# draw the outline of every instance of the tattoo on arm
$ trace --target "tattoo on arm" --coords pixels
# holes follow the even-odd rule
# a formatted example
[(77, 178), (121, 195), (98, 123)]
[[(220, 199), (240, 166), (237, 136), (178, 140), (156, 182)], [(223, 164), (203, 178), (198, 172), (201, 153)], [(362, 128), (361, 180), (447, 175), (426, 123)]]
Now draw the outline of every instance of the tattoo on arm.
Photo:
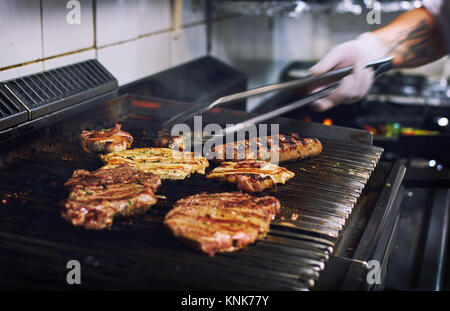
[(401, 66), (415, 66), (427, 63), (435, 60), (445, 55), (445, 48), (439, 33), (427, 20), (420, 20), (413, 28), (409, 28), (399, 33), (400, 40), (392, 44), (389, 54), (394, 55), (397, 64), (401, 64)]

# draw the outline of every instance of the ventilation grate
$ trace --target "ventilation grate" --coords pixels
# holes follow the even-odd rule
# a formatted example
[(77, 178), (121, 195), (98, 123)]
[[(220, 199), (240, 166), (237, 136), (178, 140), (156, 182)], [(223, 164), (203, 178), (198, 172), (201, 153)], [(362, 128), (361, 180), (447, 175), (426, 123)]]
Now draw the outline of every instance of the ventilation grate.
[(89, 60), (87, 61), (78, 63), (36, 74), (7, 81), (5, 83), (6, 88), (10, 90), (28, 112), (28, 119), (33, 120), (83, 101), (108, 92), (117, 88), (117, 80), (96, 60)]
[(15, 126), (24, 122), (28, 121), (27, 111), (22, 105), (6, 87), (4, 84), (0, 84), (0, 130)]

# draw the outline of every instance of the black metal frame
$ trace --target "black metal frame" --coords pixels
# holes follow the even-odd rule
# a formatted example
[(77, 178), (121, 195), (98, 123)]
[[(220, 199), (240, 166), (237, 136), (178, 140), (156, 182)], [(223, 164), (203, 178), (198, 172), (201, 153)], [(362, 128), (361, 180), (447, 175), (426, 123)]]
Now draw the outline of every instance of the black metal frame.
[(395, 164), (387, 179), (381, 194), (355, 252), (353, 259), (368, 262), (372, 260), (377, 260), (380, 264), (381, 269), (380, 284), (375, 283), (369, 284), (366, 280), (367, 272), (367, 268), (357, 262), (351, 264), (345, 278), (342, 288), (344, 290), (373, 290), (382, 289), (385, 283), (386, 273), (389, 266), (389, 258), (392, 253), (392, 249), (395, 245), (395, 241), (398, 225), (398, 213), (404, 189), (401, 185), (406, 169), (402, 164)]
[[(0, 142), (9, 140), (60, 120), (97, 104), (116, 97), (118, 92), (118, 82), (96, 59), (86, 61), (28, 76), (6, 81), (0, 83)], [(2, 113), (2, 107), (9, 110), (9, 115)]]

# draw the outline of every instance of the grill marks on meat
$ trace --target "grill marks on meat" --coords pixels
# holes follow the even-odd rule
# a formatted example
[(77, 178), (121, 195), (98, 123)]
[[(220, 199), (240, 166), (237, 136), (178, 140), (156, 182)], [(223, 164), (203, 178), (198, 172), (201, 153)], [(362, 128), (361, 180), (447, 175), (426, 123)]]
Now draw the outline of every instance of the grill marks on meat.
[(250, 159), (254, 159), (266, 161), (276, 162), (277, 159), (274, 155), (278, 153), (278, 162), (284, 162), (307, 158), (320, 154), (322, 150), (321, 142), (316, 138), (302, 138), (296, 133), (292, 133), (288, 135), (282, 134), (275, 136), (259, 137), (248, 140), (243, 140), (217, 146), (214, 149), (216, 162), (229, 161), (237, 161)]
[(240, 192), (227, 192), (229, 193), (200, 194), (187, 197), (177, 201), (172, 210), (166, 215), (164, 223), (173, 234), (200, 250), (212, 256), (217, 252), (230, 252), (238, 250), (266, 236), (270, 226), (270, 222), (279, 213), (280, 205), (278, 199), (270, 196), (256, 197)]
[(151, 188), (154, 192), (161, 186), (161, 180), (158, 175), (144, 172), (138, 170), (131, 165), (126, 164), (113, 168), (104, 168), (91, 172), (82, 169), (74, 171), (72, 178), (65, 183), (65, 187), (72, 189), (78, 187), (102, 188), (107, 185), (114, 184), (118, 184), (137, 183)]
[(103, 190), (94, 189), (90, 190), (79, 188), (72, 191), (68, 199), (64, 204), (65, 209), (61, 216), (76, 226), (83, 226), (87, 229), (94, 229), (98, 230), (111, 227), (114, 217), (119, 216), (127, 217), (144, 214), (149, 207), (155, 204), (157, 200), (154, 194), (150, 188), (141, 185), (133, 184), (121, 184), (117, 185), (109, 185)]
[(266, 189), (274, 187), (276, 183), (284, 183), (295, 176), (295, 174), (287, 169), (265, 161), (251, 160), (244, 160), (246, 161), (232, 162), (222, 162), (220, 166), (211, 171), (211, 173), (207, 175), (207, 178), (216, 178), (223, 181), (237, 184), (238, 189), (243, 191), (252, 193), (255, 192), (260, 192)]
[(69, 197), (63, 204), (62, 217), (76, 226), (83, 226), (87, 229), (94, 229), (98, 230), (111, 227), (114, 217), (127, 217), (144, 214), (147, 209), (156, 203), (157, 199), (154, 193), (161, 184), (160, 178), (155, 174), (141, 172), (132, 167), (126, 165), (117, 168), (109, 169), (100, 169), (94, 172), (90, 172), (83, 170), (76, 170), (70, 180), (64, 185), (72, 190)]
[(133, 141), (133, 137), (127, 132), (121, 130), (121, 125), (116, 122), (114, 128), (95, 131), (82, 131), (80, 138), (81, 143), (82, 147), (86, 152), (103, 153), (126, 150), (130, 147)]
[(102, 161), (106, 163), (105, 168), (111, 168), (125, 164), (129, 164), (139, 170), (152, 173), (158, 175), (163, 179), (184, 179), (194, 173), (205, 174), (205, 169), (210, 165), (206, 158), (197, 155), (191, 152), (182, 152), (166, 148), (136, 148), (119, 152), (115, 152), (104, 155), (100, 155)]

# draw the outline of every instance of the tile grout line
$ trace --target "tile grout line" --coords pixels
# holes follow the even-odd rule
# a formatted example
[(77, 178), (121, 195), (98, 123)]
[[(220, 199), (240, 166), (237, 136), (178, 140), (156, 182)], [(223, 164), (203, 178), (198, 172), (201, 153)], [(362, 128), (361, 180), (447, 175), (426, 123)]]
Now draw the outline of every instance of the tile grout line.
[[(140, 35), (131, 39), (121, 41), (101, 46), (97, 46), (96, 21), (95, 13), (96, 9), (94, 6), (94, 44), (93, 46), (56, 55), (47, 57), (38, 58), (38, 59), (22, 63), (8, 66), (0, 68), (0, 72), (36, 63), (43, 62), (42, 69), (45, 70), (44, 65), (44, 61), (53, 59), (65, 56), (79, 53), (94, 49), (95, 53), (95, 58), (98, 59), (98, 50), (101, 49), (130, 42), (136, 41), (142, 38), (150, 37), (150, 36), (172, 31), (172, 28), (166, 29), (159, 31)], [(43, 23), (43, 0), (40, 0), (41, 7), (40, 8), (41, 18), (42, 50), (42, 56), (44, 56), (44, 43), (43, 36), (44, 38)], [(206, 20), (201, 21), (187, 24), (183, 25), (183, 29), (197, 26), (202, 25), (206, 25)], [(237, 15), (215, 18), (213, 22), (216, 22), (237, 17)], [(97, 1), (93, 0), (93, 2), (97, 3)]]
[(22, 63), (0, 68), (0, 72), (2, 71), (6, 71), (6, 70), (18, 68), (23, 66), (30, 65), (35, 63), (44, 62), (44, 61), (53, 59), (61, 57), (79, 53), (83, 52), (88, 51), (95, 48), (92, 46), (90, 47), (89, 47), (77, 50), (52, 56), (41, 58), (34, 60)]
[[(42, 53), (41, 57), (44, 58), (44, 34), (43, 17), (43, 0), (40, 0), (40, 10), (41, 28), (41, 53)], [(45, 66), (43, 61), (42, 65), (42, 69), (43, 71), (45, 70)]]
[(93, 0), (93, 35), (95, 54), (95, 58), (98, 59), (97, 38), (97, 18), (96, 14), (97, 10), (97, 0)]

